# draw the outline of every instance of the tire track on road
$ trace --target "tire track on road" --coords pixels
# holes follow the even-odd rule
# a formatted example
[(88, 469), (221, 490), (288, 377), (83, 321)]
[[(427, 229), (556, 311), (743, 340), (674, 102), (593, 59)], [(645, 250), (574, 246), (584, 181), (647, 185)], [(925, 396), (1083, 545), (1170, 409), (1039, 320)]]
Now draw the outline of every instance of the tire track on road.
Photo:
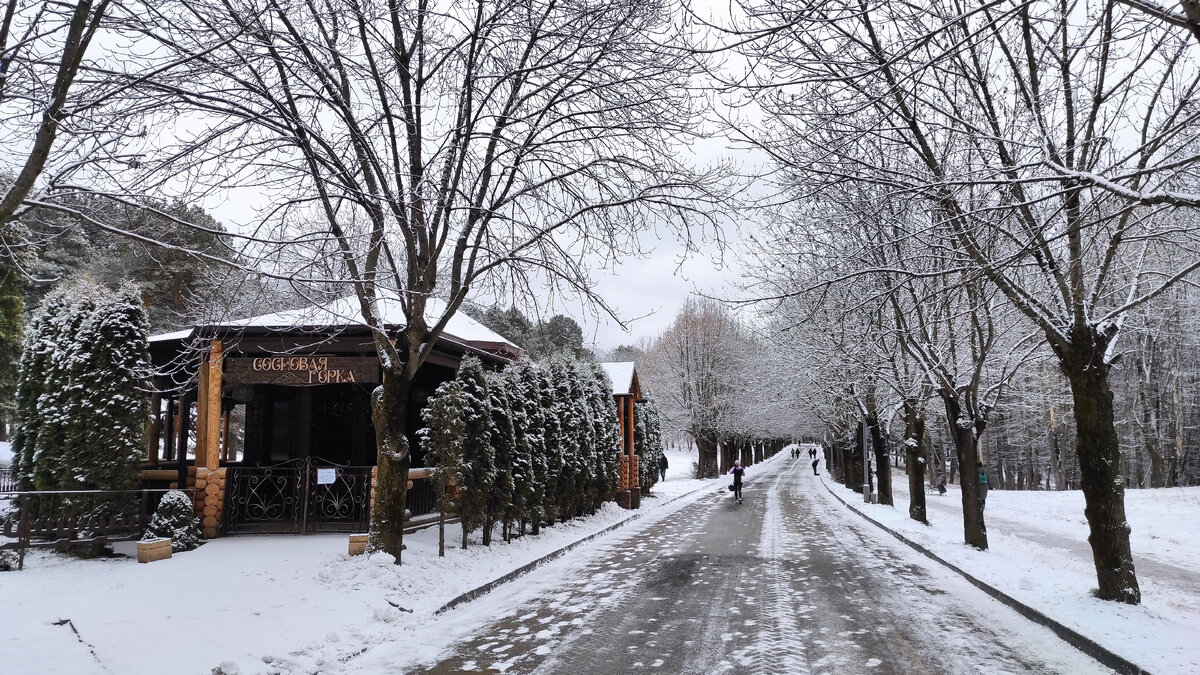
[(798, 609), (792, 593), (792, 576), (783, 564), (792, 554), (794, 548), (790, 544), (789, 528), (785, 527), (781, 503), (781, 484), (786, 474), (777, 474), (766, 492), (766, 510), (763, 520), (758, 547), (764, 579), (765, 603), (760, 615), (765, 621), (757, 640), (757, 658), (755, 664), (757, 671), (782, 675), (806, 675), (811, 672), (801, 637), (802, 631), (797, 619)]

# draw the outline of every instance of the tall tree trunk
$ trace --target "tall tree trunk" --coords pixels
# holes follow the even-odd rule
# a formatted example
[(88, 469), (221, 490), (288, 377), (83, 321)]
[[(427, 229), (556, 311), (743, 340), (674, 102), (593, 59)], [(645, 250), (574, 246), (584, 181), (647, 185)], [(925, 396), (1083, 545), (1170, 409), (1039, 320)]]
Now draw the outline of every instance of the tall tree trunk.
[(1130, 530), (1125, 514), (1123, 478), (1120, 474), (1121, 460), (1114, 419), (1113, 396), (1108, 378), (1110, 368), (1104, 358), (1110, 338), (1087, 326), (1077, 326), (1067, 344), (1054, 344), (1062, 368), (1071, 386), (1077, 430), (1076, 450), (1085, 500), (1085, 514), (1090, 530), (1088, 541), (1091, 546), (1098, 580), (1098, 598), (1140, 604), (1140, 589), (1136, 578), (1129, 540)]
[[(1180, 372), (1175, 341), (1172, 341), (1171, 347), (1168, 351), (1169, 358), (1168, 379), (1171, 389), (1173, 422), (1172, 426), (1173, 436), (1173, 452), (1171, 460), (1172, 467), (1178, 466), (1179, 460), (1184, 454), (1184, 410), (1182, 398), (1181, 374)], [(1163, 487), (1177, 487), (1176, 477), (1178, 472), (1172, 470), (1167, 472), (1161, 485)]]
[(854, 438), (852, 443), (847, 446), (848, 454), (846, 463), (845, 484), (852, 491), (861, 492), (863, 486), (867, 481), (864, 471), (864, 462), (865, 456), (863, 425), (860, 421), (855, 428)]
[(1142, 409), (1142, 423), (1143, 449), (1149, 460), (1149, 487), (1162, 487), (1164, 480), (1164, 460), (1159, 444), (1159, 413), (1160, 409), (1159, 388), (1155, 379), (1153, 338), (1147, 335), (1144, 346), (1139, 350), (1140, 358), (1138, 384), (1138, 396)]
[(714, 434), (701, 432), (693, 434), (698, 450), (698, 473), (700, 478), (710, 478), (718, 476), (718, 444)]
[(855, 440), (844, 437), (842, 441), (839, 445), (838, 466), (839, 473), (838, 476), (838, 481), (844, 485), (852, 488), (852, 483), (853, 479), (851, 473), (853, 466), (853, 451)]
[(954, 392), (949, 392), (942, 390), (941, 395), (945, 405), (949, 431), (954, 444), (961, 478), (960, 489), (963, 512), (964, 542), (983, 550), (988, 549), (988, 544), (983, 515), (983, 505), (980, 500), (978, 476), (980, 465), (978, 459), (978, 435), (976, 431), (975, 422), (964, 417), (962, 407)]
[(411, 463), (411, 456), (406, 434), (405, 422), (412, 379), (404, 363), (392, 368), (383, 368), (383, 381), (374, 391), (372, 397), (372, 417), (376, 431), (377, 451), (377, 471), (371, 515), (370, 544), (372, 550), (382, 551), (394, 556), (396, 565), (400, 565), (403, 548), (403, 527), (406, 504), (408, 473)]
[(1049, 415), (1051, 431), (1051, 460), (1054, 476), (1055, 484), (1054, 489), (1057, 491), (1063, 491), (1067, 489), (1067, 480), (1066, 469), (1060, 442), (1060, 433), (1054, 405), (1052, 404), (1049, 409)]
[(926, 460), (922, 457), (922, 448), (925, 442), (925, 421), (923, 417), (921, 402), (911, 397), (904, 400), (905, 436), (905, 456), (910, 496), (909, 514), (911, 519), (928, 525), (924, 480)]
[(836, 440), (836, 435), (822, 448), (822, 453), (825, 458), (827, 471), (835, 483), (842, 483), (842, 468), (842, 444)]
[(878, 500), (880, 504), (889, 505), (894, 505), (891, 481), (891, 465), (886, 440), (881, 431), (878, 416), (877, 404), (874, 387), (868, 391), (867, 400), (868, 409), (867, 422), (870, 432), (878, 480)]
[[(938, 482), (939, 474), (944, 473), (944, 464), (940, 464), (941, 462), (940, 456), (935, 452), (932, 441), (929, 435), (925, 433), (923, 441), (923, 450), (926, 466), (926, 479), (930, 485), (936, 485)], [(924, 420), (923, 413), (920, 419)]]

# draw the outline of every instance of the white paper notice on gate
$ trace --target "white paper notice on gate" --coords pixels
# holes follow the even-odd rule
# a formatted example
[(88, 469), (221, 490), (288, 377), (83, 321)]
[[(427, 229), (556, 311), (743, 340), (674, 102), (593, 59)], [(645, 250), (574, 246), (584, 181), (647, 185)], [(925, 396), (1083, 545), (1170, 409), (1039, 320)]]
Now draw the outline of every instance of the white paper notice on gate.
[(336, 478), (336, 468), (319, 468), (317, 471), (317, 485), (331, 484), (335, 482)]

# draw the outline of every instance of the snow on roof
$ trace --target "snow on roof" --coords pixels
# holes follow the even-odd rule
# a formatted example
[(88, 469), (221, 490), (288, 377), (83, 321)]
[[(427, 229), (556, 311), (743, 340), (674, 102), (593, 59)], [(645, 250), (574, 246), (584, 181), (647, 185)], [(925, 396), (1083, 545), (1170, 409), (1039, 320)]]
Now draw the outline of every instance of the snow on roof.
[[(336, 299), (326, 305), (316, 305), (214, 324), (210, 327), (229, 328), (261, 328), (283, 330), (301, 327), (339, 327), (360, 325), (365, 326), (356, 296), (352, 295)], [(443, 333), (444, 337), (468, 343), (492, 343), (498, 346), (507, 345), (515, 350), (519, 348), (509, 340), (471, 318), (459, 310), (450, 318)], [(388, 295), (378, 298), (377, 311), (384, 324), (390, 326), (403, 326), (406, 321), (401, 303), (395, 296)], [(427, 302), (426, 315), (431, 323), (445, 311), (446, 305), (440, 300), (431, 297)], [(177, 340), (188, 337), (193, 331), (190, 329), (152, 336), (150, 342)]]
[(600, 364), (607, 373), (609, 378), (612, 383), (614, 395), (629, 395), (633, 393), (635, 366), (635, 362), (607, 362)]
[(189, 328), (185, 329), (151, 336), (149, 339), (150, 342), (154, 342), (180, 340), (188, 338), (192, 333), (193, 329)]

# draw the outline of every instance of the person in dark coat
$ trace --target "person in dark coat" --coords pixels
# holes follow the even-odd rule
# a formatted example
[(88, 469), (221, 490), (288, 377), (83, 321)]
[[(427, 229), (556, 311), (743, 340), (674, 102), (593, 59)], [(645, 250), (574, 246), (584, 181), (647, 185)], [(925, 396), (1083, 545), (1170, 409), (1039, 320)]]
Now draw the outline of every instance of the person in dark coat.
[(818, 465), (820, 460), (814, 458), (812, 461), (812, 467), (814, 475), (819, 475), (818, 472)]
[(665, 474), (668, 467), (668, 461), (664, 454), (660, 454), (658, 461), (658, 468), (660, 475), (660, 481), (665, 481)]
[(731, 468), (728, 473), (733, 475), (734, 484), (734, 492), (736, 500), (740, 505), (742, 502), (742, 482), (745, 469), (742, 465), (740, 460), (735, 460), (735, 464)]

